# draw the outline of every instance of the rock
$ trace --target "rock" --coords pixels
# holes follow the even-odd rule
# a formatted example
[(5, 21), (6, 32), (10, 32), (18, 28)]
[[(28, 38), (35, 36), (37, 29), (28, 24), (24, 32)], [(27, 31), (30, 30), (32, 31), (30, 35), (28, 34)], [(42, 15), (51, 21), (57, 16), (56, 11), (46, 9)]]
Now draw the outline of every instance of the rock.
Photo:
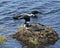
[[(19, 31), (15, 34), (12, 35), (12, 38), (18, 39), (17, 40), (22, 42), (22, 44), (27, 46), (29, 48), (41, 48), (41, 46), (52, 45), (56, 44), (55, 43), (59, 38), (58, 33), (57, 35), (56, 31), (54, 31), (51, 27), (45, 26), (44, 25), (44, 30), (34, 31), (28, 30), (24, 28), (26, 27), (23, 27), (19, 30), (21, 31)], [(41, 28), (42, 28), (42, 27), (41, 26)]]

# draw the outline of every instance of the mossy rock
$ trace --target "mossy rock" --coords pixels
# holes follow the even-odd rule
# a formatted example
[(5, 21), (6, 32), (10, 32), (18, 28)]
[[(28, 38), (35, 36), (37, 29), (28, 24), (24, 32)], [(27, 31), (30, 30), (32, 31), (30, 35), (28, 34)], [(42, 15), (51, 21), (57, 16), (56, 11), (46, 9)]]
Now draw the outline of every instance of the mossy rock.
[(18, 39), (17, 40), (22, 42), (23, 45), (27, 45), (28, 48), (34, 48), (32, 47), (36, 48), (40, 48), (40, 46), (52, 45), (56, 44), (55, 43), (59, 38), (58, 33), (57, 35), (56, 31), (54, 31), (51, 27), (47, 26), (43, 29), (45, 30), (35, 31), (27, 30), (25, 27), (21, 28), (17, 33), (12, 35), (12, 38)]

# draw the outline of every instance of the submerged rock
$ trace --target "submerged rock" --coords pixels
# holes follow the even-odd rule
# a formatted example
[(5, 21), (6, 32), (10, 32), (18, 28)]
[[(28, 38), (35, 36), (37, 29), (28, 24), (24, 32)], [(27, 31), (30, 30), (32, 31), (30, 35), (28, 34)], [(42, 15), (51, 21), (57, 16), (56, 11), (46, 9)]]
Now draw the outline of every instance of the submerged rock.
[[(47, 26), (44, 26), (40, 24), (41, 27), (39, 28), (42, 30), (35, 30), (37, 31), (32, 30), (28, 30), (24, 27), (21, 27), (20, 30), (21, 31), (19, 31), (15, 34), (12, 35), (12, 37), (17, 39), (19, 42), (20, 40), (23, 45), (27, 45), (28, 48), (41, 48), (41, 46), (52, 45), (56, 44), (55, 43), (59, 38), (58, 33), (57, 35), (56, 31), (54, 31), (51, 27)], [(42, 29), (43, 27), (43, 31)]]

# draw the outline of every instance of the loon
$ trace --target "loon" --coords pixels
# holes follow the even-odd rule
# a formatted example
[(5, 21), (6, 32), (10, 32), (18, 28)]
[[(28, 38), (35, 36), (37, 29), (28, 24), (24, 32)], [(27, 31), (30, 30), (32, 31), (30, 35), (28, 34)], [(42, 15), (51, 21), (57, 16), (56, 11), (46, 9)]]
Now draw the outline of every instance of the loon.
[(25, 17), (29, 19), (29, 17), (36, 18), (37, 18), (36, 14), (40, 13), (41, 15), (41, 12), (37, 11), (32, 11), (30, 14), (26, 13), (21, 14), (18, 16), (13, 17), (13, 19), (18, 20), (22, 18), (26, 18)]
[[(24, 19), (25, 20), (24, 27), (27, 29), (32, 31), (33, 29), (33, 31), (42, 30), (44, 29), (44, 25), (43, 25), (39, 23), (30, 23), (30, 16), (26, 15), (27, 16), (17, 17), (16, 19), (20, 18), (18, 19)], [(36, 12), (31, 12), (34, 13), (38, 13)]]

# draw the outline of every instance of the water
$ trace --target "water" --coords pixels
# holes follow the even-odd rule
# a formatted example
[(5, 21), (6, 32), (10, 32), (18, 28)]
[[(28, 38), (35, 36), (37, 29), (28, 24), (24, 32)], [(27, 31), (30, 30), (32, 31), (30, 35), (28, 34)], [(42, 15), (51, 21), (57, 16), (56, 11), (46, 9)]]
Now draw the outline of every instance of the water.
[[(35, 22), (38, 22), (42, 24), (50, 26), (55, 30), (56, 30), (60, 37), (60, 0), (0, 0), (0, 34), (3, 35), (8, 36), (12, 34), (15, 34), (18, 30), (19, 26), (24, 23), (24, 20), (19, 21), (18, 19), (18, 21), (14, 21), (12, 18), (12, 17), (20, 14), (21, 13), (26, 13), (24, 12), (28, 13), (32, 11), (33, 10), (37, 10), (43, 13), (44, 14), (38, 14), (38, 18), (39, 16), (38, 20), (35, 20)], [(17, 40), (13, 39), (9, 40), (8, 42), (5, 42), (7, 43), (1, 46), (0, 47), (1, 48), (22, 48), (22, 46)], [(60, 48), (60, 40), (58, 40), (55, 45), (51, 45), (51, 46), (45, 48)], [(33, 22), (32, 19), (31, 22)]]

